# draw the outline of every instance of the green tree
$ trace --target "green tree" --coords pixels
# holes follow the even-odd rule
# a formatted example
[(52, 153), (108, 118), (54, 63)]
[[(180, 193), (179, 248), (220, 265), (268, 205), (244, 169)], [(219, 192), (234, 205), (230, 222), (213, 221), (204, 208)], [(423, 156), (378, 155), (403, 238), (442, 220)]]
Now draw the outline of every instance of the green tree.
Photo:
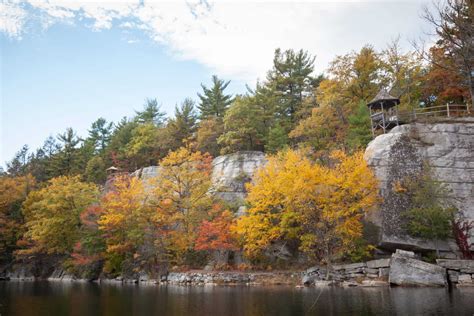
[(132, 136), (129, 142), (125, 146), (127, 158), (129, 159), (130, 166), (136, 169), (146, 166), (156, 164), (159, 155), (157, 142), (159, 129), (153, 123), (147, 123), (143, 124), (140, 124), (131, 131)]
[(165, 122), (165, 118), (166, 114), (163, 112), (161, 112), (160, 106), (156, 99), (146, 99), (146, 102), (142, 111), (136, 111), (136, 120), (140, 123), (149, 123), (153, 124), (158, 127), (163, 126)]
[(224, 82), (226, 81), (219, 79), (216, 75), (212, 75), (212, 87), (208, 89), (205, 85), (201, 84), (203, 90), (203, 94), (197, 93), (201, 103), (198, 104), (198, 110), (199, 108), (201, 118), (213, 117), (223, 117), (228, 107), (233, 101), (231, 95), (226, 95), (224, 91), (227, 87), (231, 81)]
[(224, 117), (224, 132), (219, 138), (217, 142), (223, 146), (221, 153), (231, 153), (240, 150), (263, 150), (263, 123), (259, 120), (260, 116), (260, 111), (253, 103), (251, 97), (245, 96), (240, 96), (235, 99), (233, 103), (227, 111)]
[(284, 128), (278, 124), (271, 128), (270, 129), (267, 137), (267, 141), (265, 147), (265, 151), (269, 153), (275, 153), (284, 148), (288, 143), (288, 135)]
[(107, 168), (101, 156), (93, 156), (87, 163), (84, 176), (87, 181), (90, 182), (98, 184), (104, 184), (107, 178), (106, 171)]
[(399, 185), (399, 191), (410, 196), (411, 204), (411, 208), (404, 214), (408, 220), (407, 225), (408, 232), (415, 237), (433, 241), (438, 258), (439, 256), (439, 242), (445, 240), (451, 236), (452, 231), (451, 222), (456, 210), (450, 202), (449, 192), (446, 187), (432, 178), (430, 167), (426, 163), (420, 174), (414, 178), (406, 180), (406, 183)]
[(92, 123), (90, 130), (88, 131), (89, 135), (88, 139), (93, 143), (96, 153), (100, 153), (104, 151), (110, 141), (113, 127), (113, 123), (111, 122), (107, 123), (107, 122), (104, 118), (100, 118), (96, 120), (96, 121)]
[(218, 139), (223, 133), (224, 129), (224, 125), (221, 118), (213, 117), (215, 118), (210, 117), (210, 118), (203, 120), (199, 121), (199, 126), (196, 134), (196, 147), (198, 151), (210, 153), (214, 157), (219, 156), (221, 147), (218, 143)]
[(306, 97), (310, 96), (314, 87), (314, 78), (311, 76), (314, 70), (314, 63), (315, 57), (312, 57), (308, 52), (301, 50), (297, 51), (291, 50), (281, 51), (280, 49), (276, 49), (274, 54), (273, 67), (269, 72), (267, 76), (267, 85), (278, 98), (278, 111), (282, 116), (287, 117), (293, 124), (296, 120), (298, 112), (302, 109), (303, 101)]
[(20, 176), (25, 175), (27, 170), (28, 164), (28, 155), (29, 147), (25, 144), (15, 155), (13, 159), (9, 162), (7, 164), (7, 171), (10, 175), (15, 176)]
[(107, 146), (106, 155), (109, 159), (111, 164), (126, 170), (131, 168), (129, 159), (127, 153), (127, 145), (131, 140), (133, 136), (132, 134), (135, 128), (139, 125), (136, 121), (127, 119), (125, 116), (116, 126), (114, 130), (108, 148)]
[(81, 142), (81, 140), (76, 133), (72, 128), (68, 128), (63, 134), (59, 134), (57, 137), (61, 144), (61, 150), (53, 156), (53, 165), (54, 173), (60, 175), (71, 175), (76, 174), (81, 171), (79, 166), (80, 158), (79, 150), (77, 147)]
[(357, 112), (352, 115), (350, 115), (348, 119), (349, 123), (349, 128), (346, 140), (347, 144), (350, 149), (364, 149), (367, 145), (372, 139), (371, 128), (371, 124), (369, 111), (367, 106), (364, 102), (360, 102)]
[(171, 150), (175, 150), (183, 146), (193, 138), (197, 128), (197, 116), (194, 109), (194, 101), (188, 98), (179, 106), (181, 107), (176, 106), (175, 111), (174, 118), (170, 119), (166, 127), (169, 138), (171, 145), (169, 146)]

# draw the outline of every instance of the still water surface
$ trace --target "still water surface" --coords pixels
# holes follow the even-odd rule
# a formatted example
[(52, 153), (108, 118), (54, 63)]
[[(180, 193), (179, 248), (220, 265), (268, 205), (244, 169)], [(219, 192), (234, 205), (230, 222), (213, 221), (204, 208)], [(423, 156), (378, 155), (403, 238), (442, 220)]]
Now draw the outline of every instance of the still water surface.
[(107, 285), (57, 282), (0, 282), (0, 315), (32, 316), (37, 315), (108, 315), (112, 316), (125, 315), (247, 315), (321, 315), (325, 316), (334, 315), (474, 315), (474, 288), (455, 289), (451, 291), (441, 288), (326, 288), (322, 290), (313, 288), (298, 289), (287, 287), (254, 287), (236, 286), (232, 287), (212, 286), (195, 287), (165, 286)]

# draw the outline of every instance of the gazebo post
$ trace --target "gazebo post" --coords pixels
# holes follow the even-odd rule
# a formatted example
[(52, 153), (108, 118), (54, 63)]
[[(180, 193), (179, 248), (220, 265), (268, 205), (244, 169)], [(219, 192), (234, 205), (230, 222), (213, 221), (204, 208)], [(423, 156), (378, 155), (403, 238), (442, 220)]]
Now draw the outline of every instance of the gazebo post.
[(371, 129), (373, 138), (375, 136), (374, 125), (373, 119), (372, 116), (372, 108), (373, 107), (369, 106), (370, 119), (371, 123)]

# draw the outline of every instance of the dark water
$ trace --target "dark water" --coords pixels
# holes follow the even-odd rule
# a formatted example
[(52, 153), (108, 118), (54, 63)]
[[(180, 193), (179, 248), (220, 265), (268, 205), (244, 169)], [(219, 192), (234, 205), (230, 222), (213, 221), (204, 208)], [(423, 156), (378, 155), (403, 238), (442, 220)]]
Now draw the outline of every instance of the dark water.
[(421, 288), (326, 288), (322, 290), (313, 288), (300, 289), (285, 287), (225, 287), (215, 286), (195, 287), (163, 286), (105, 285), (72, 283), (24, 282), (0, 282), (0, 316), (13, 315), (28, 316), (41, 315), (154, 315), (309, 315), (474, 315), (474, 288), (455, 289), (451, 292), (446, 289)]

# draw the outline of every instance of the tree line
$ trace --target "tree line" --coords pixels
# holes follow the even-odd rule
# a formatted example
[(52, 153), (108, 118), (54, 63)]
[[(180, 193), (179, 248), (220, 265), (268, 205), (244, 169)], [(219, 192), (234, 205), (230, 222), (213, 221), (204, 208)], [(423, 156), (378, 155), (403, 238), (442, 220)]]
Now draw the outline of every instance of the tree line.
[[(375, 178), (363, 160), (361, 152), (372, 138), (366, 104), (384, 87), (400, 98), (402, 108), (411, 109), (447, 103), (473, 103), (472, 74), (472, 5), (462, 1), (448, 1), (447, 6), (438, 8), (438, 16), (427, 11), (426, 18), (437, 26), (439, 40), (428, 50), (402, 51), (397, 39), (381, 51), (369, 45), (334, 59), (325, 74), (314, 74), (315, 57), (305, 50), (275, 50), (272, 67), (265, 78), (242, 94), (232, 95), (226, 92), (230, 82), (213, 75), (211, 86), (203, 85), (197, 101), (188, 98), (175, 107), (173, 117), (166, 117), (157, 99), (146, 99), (143, 108), (115, 123), (100, 118), (91, 124), (86, 137), (82, 138), (71, 128), (45, 141), (42, 147), (33, 152), (25, 145), (7, 165), (7, 169), (0, 177), (0, 260), (60, 254), (73, 269), (97, 267), (112, 275), (146, 269), (153, 271), (172, 265), (182, 266), (203, 264), (213, 252), (242, 250), (253, 263), (265, 262), (265, 249), (280, 241), (310, 260), (321, 260), (327, 263), (346, 257), (363, 258), (372, 248), (364, 238), (362, 221), (364, 214), (379, 203)], [(255, 182), (248, 185), (248, 214), (237, 219), (233, 208), (209, 194), (212, 157), (241, 150), (261, 150), (269, 155), (269, 164), (257, 173)], [(425, 194), (418, 192), (412, 187), (414, 205), (409, 229), (414, 234), (441, 239), (448, 235), (446, 209), (438, 204), (425, 207)], [(151, 165), (160, 165), (160, 174), (149, 185), (125, 174)], [(437, 234), (416, 225), (430, 214), (418, 216), (429, 208), (441, 221), (443, 233)], [(106, 171), (112, 165), (125, 173), (115, 177), (105, 191)], [(465, 235), (468, 230), (457, 228)]]

